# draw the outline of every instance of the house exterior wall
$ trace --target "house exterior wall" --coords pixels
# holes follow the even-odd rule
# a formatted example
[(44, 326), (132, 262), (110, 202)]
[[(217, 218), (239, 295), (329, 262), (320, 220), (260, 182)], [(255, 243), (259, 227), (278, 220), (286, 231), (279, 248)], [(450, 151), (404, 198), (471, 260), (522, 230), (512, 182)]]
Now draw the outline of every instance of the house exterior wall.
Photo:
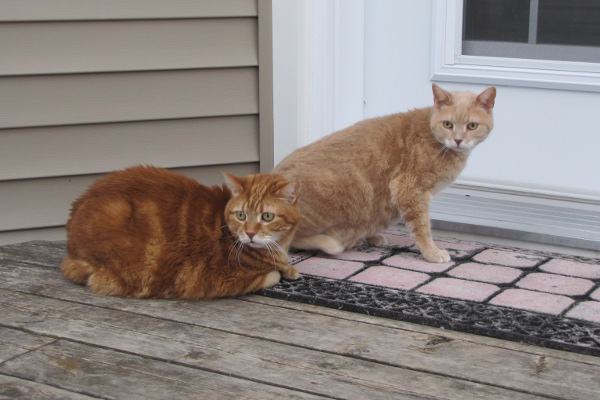
[[(275, 92), (276, 100), (275, 159), (280, 160), (295, 149), (330, 133), (310, 123), (328, 118), (332, 131), (340, 128), (338, 121), (348, 125), (359, 120), (432, 105), (432, 63), (435, 44), (432, 39), (434, 16), (433, 1), (385, 0), (316, 0), (309, 2), (298, 0), (279, 0), (273, 11), (277, 13), (275, 29), (275, 58), (295, 60), (289, 65), (275, 63)], [(597, 92), (514, 86), (497, 84), (498, 94), (495, 109), (495, 127), (489, 138), (473, 152), (465, 169), (458, 180), (462, 186), (486, 192), (514, 194), (527, 202), (530, 195), (534, 202), (544, 198), (571, 203), (573, 207), (592, 207), (596, 210), (600, 205), (600, 182), (593, 172), (600, 169), (600, 158), (596, 156), (600, 136), (592, 133), (596, 124), (594, 110), (600, 108), (600, 97)], [(490, 85), (484, 83), (435, 81), (447, 90), (468, 90), (480, 92)], [(332, 54), (333, 62), (313, 63), (320, 54)], [(351, 79), (343, 79), (349, 71), (360, 71)], [(333, 32), (315, 38), (311, 31)], [(350, 6), (356, 15), (344, 16)], [(344, 53), (352, 45), (359, 50)], [(313, 103), (329, 105), (327, 107), (312, 107)], [(311, 89), (313, 82), (319, 82), (318, 89)], [(352, 35), (342, 32), (354, 28)], [(363, 104), (361, 110), (351, 104)], [(323, 92), (322, 86), (331, 90)]]
[[(0, 207), (0, 244), (32, 239), (64, 239), (64, 228), (71, 202), (97, 178), (110, 171), (137, 164), (151, 164), (176, 170), (207, 184), (221, 183), (221, 170), (242, 175), (272, 168), (272, 108), (268, 91), (270, 83), (270, 26), (260, 26), (270, 24), (270, 1), (250, 0), (149, 2), (138, 0), (102, 0), (83, 2), (63, 0), (4, 1), (0, 20)], [(259, 71), (261, 60), (268, 66)], [(259, 93), (262, 87), (268, 92), (263, 96)], [(265, 48), (258, 52), (261, 39)]]

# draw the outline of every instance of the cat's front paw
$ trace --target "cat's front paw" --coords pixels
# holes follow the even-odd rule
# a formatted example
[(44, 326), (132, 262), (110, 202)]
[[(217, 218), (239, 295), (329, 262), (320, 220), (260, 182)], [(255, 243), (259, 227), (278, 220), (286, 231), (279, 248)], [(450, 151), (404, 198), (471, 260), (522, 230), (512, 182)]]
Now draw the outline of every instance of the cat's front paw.
[(293, 280), (299, 279), (300, 275), (299, 271), (294, 267), (290, 266), (288, 268), (280, 272), (282, 273), (283, 278)]
[(428, 262), (435, 263), (443, 263), (451, 261), (451, 258), (449, 254), (446, 250), (435, 249), (430, 251), (424, 252), (422, 253), (424, 257)]

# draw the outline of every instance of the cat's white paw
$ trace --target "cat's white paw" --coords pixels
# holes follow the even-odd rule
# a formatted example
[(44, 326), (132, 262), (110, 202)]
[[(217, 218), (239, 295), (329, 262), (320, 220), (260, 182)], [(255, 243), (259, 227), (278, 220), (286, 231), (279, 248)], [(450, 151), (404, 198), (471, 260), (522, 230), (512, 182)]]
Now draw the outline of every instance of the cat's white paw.
[(422, 252), (425, 259), (429, 262), (434, 263), (443, 263), (451, 261), (451, 258), (447, 250), (434, 249), (436, 250), (426, 252)]

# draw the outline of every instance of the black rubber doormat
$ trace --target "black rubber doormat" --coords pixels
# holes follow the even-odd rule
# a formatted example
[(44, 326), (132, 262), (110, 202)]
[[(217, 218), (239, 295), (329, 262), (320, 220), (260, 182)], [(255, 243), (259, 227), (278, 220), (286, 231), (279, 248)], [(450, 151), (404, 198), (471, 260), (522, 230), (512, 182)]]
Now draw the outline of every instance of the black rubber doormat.
[(591, 355), (600, 356), (600, 325), (592, 323), (555, 316), (473, 302), (450, 299), (407, 291), (345, 281), (311, 276), (304, 276), (296, 281), (283, 281), (275, 287), (263, 290), (258, 293), (265, 296), (387, 318), (509, 340)]
[[(446, 239), (440, 239), (439, 244), (449, 250), (454, 260), (447, 265), (426, 263), (422, 260), (407, 236), (392, 231), (387, 235), (392, 244), (381, 248), (365, 246), (335, 257), (306, 252), (291, 254), (291, 261), (303, 274), (297, 281), (282, 281), (274, 287), (258, 292), (265, 296), (420, 324), (596, 356), (600, 355), (600, 260)], [(512, 300), (524, 296), (515, 307), (510, 306)], [(450, 295), (439, 295), (438, 290), (449, 290)], [(466, 289), (462, 292), (456, 290), (462, 286)], [(482, 297), (473, 301), (481, 291)]]

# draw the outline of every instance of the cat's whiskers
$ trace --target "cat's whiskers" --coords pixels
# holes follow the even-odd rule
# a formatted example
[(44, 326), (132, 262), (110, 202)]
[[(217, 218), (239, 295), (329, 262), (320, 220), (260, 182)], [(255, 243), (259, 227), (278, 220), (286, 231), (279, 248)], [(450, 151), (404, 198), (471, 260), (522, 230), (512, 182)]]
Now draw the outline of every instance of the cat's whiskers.
[(434, 159), (440, 157), (438, 158), (443, 158), (447, 153), (450, 149), (446, 146), (440, 143), (436, 140), (433, 138), (431, 139), (433, 143), (439, 146), (439, 148), (433, 156), (432, 158)]
[(241, 266), (241, 256), (245, 243), (240, 240), (238, 240), (237, 250), (237, 255), (238, 265)]
[[(244, 243), (238, 238), (232, 243), (231, 248), (227, 258), (228, 266), (230, 265), (230, 259), (231, 255), (234, 250), (237, 250), (237, 257), (238, 265), (241, 266), (240, 256), (244, 246)], [(231, 236), (236, 236), (234, 235), (233, 235)]]
[(274, 264), (276, 263), (275, 256), (279, 254), (287, 258), (287, 253), (279, 243), (275, 241), (270, 241), (266, 243), (266, 244), (269, 251), (270, 252), (273, 259)]

